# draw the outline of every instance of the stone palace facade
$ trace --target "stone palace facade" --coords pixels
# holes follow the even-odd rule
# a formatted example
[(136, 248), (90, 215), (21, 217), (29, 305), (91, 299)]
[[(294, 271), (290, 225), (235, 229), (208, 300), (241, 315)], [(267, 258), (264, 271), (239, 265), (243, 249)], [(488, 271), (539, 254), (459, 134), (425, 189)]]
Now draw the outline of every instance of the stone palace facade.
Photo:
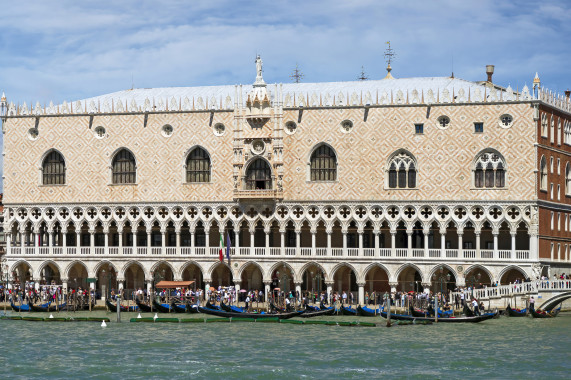
[[(472, 82), (452, 77), (394, 79), (389, 72), (384, 80), (266, 85), (262, 76), (262, 63), (258, 56), (254, 85), (181, 88), (134, 89), (58, 105), (7, 105), (4, 119), (4, 225), (7, 236), (6, 259), (14, 282), (56, 283), (71, 287), (86, 286), (89, 277), (98, 289), (152, 287), (155, 280), (194, 280), (197, 287), (235, 285), (242, 288), (354, 291), (362, 304), (365, 291), (418, 290), (428, 287), (436, 291), (472, 284), (507, 283), (569, 268), (571, 243), (571, 166), (571, 104), (568, 97), (557, 96), (542, 89), (537, 75), (532, 89), (503, 88), (491, 82), (492, 67), (488, 67), (488, 81)], [(219, 261), (221, 235), (225, 246), (230, 239), (231, 263)]]

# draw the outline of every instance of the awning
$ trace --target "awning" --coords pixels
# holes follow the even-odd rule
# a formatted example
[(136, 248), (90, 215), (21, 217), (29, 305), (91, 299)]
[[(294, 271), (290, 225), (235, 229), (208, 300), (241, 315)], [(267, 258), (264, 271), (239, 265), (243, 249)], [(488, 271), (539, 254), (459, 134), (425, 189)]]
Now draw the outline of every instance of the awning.
[(160, 281), (154, 286), (157, 288), (186, 288), (191, 287), (189, 286), (195, 282), (193, 281)]

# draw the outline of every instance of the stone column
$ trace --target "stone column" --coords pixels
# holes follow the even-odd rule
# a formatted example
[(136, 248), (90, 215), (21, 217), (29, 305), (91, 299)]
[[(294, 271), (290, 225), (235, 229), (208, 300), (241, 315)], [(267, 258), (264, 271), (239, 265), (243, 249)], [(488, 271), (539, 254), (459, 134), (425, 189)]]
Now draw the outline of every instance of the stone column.
[(463, 231), (459, 231), (457, 232), (458, 236), (458, 258), (463, 258)]
[(152, 298), (154, 296), (150, 293), (152, 293), (152, 282), (151, 280), (147, 280), (145, 281), (147, 292), (147, 294), (149, 298)]
[(210, 281), (206, 281), (205, 279), (204, 299), (206, 301), (210, 300), (209, 299), (209, 290), (211, 286)]
[(374, 256), (376, 257), (380, 257), (380, 240), (379, 235), (380, 231), (379, 230), (375, 230), (373, 231), (374, 237), (375, 251)]
[(124, 285), (125, 279), (123, 278), (117, 278), (118, 290), (119, 293), (123, 291), (124, 287)]
[[(239, 298), (241, 286), (241, 281), (235, 281), (234, 284), (236, 295), (236, 305), (238, 305)], [(248, 290), (247, 288), (246, 290)]]
[(529, 237), (530, 241), (529, 242), (530, 251), (529, 253), (530, 257), (529, 258), (533, 261), (537, 261), (538, 259), (538, 226), (534, 225), (528, 229)]
[(20, 242), (21, 254), (24, 254), (25, 246), (25, 230), (20, 230)]
[(301, 230), (297, 230), (295, 231), (296, 235), (296, 256), (300, 256), (300, 246), (301, 240), (300, 238), (301, 234)]
[(161, 255), (165, 255), (166, 253), (166, 230), (161, 230)]
[(407, 257), (412, 257), (412, 232), (413, 232), (411, 228), (411, 230), (407, 229), (406, 231), (407, 235)]
[(282, 256), (285, 255), (285, 231), (280, 230), (280, 244), (281, 254)]
[(389, 285), (391, 290), (391, 293), (395, 293), (397, 288), (398, 282), (389, 281)]
[(118, 253), (121, 254), (122, 254), (123, 242), (123, 230), (122, 228), (117, 230), (118, 236)]
[(365, 304), (364, 295), (365, 291), (364, 289), (365, 283), (358, 283), (358, 304), (366, 306)]
[(177, 256), (181, 255), (181, 239), (180, 237), (181, 233), (180, 229), (175, 229), (176, 236), (176, 240), (175, 244), (176, 248), (176, 254)]
[(81, 232), (76, 230), (76, 244), (77, 254), (81, 253), (80, 252), (81, 242)]
[(425, 257), (429, 257), (429, 239), (430, 229), (428, 228), (423, 228), (424, 247), (424, 255)]
[(514, 260), (516, 259), (516, 233), (518, 232), (512, 232), (511, 235), (511, 259)]
[(312, 256), (315, 257), (316, 255), (316, 231), (314, 230), (312, 231), (311, 232), (311, 240)]
[(445, 245), (446, 235), (446, 229), (442, 229), (440, 230), (441, 238), (441, 257), (444, 258), (446, 257)]
[(391, 257), (396, 257), (396, 231), (391, 230), (390, 232), (391, 236)]
[(267, 281), (264, 281), (264, 287), (265, 295), (264, 299), (267, 303), (269, 299), (271, 292), (270, 286), (271, 282)]
[(342, 256), (348, 256), (347, 247), (347, 230), (342, 230), (343, 240), (343, 249)]
[(133, 250), (133, 254), (136, 254), (137, 240), (137, 227), (133, 228), (132, 229), (132, 238), (133, 242), (132, 244)]
[(327, 291), (326, 298), (328, 304), (330, 302), (330, 298), (329, 298), (332, 292), (333, 288), (333, 282), (331, 281), (325, 281), (326, 289), (326, 293)]
[[(295, 283), (295, 287), (296, 295), (299, 294), (300, 298), (302, 293), (301, 286), (303, 284), (299, 283)], [(296, 303), (297, 301), (297, 296), (296, 298)]]
[(239, 254), (240, 242), (239, 236), (240, 232), (240, 229), (238, 225), (237, 231), (236, 229), (234, 233), (235, 235), (235, 246), (236, 254)]
[(194, 230), (192, 230), (190, 231), (191, 243), (191, 254), (194, 255), (195, 255), (195, 234)]
[(255, 240), (254, 242), (255, 234), (255, 229), (254, 231), (250, 230), (250, 254), (251, 256), (255, 255)]
[(94, 229), (90, 229), (89, 231), (90, 237), (90, 255), (94, 255), (94, 239), (95, 231)]
[(265, 229), (265, 255), (269, 255), (270, 245), (270, 233), (269, 229), (267, 232)]
[(364, 256), (363, 249), (363, 235), (364, 231), (362, 230), (358, 230), (358, 255), (359, 257), (363, 257)]
[(331, 247), (332, 231), (326, 231), (327, 233), (327, 256), (330, 257), (331, 257), (332, 254)]
[(6, 251), (9, 255), (12, 254), (11, 249), (11, 239), (12, 233), (10, 232), (6, 234)]
[(481, 257), (481, 246), (480, 248), (481, 241), (480, 237), (481, 235), (481, 231), (475, 231), (476, 245), (476, 258), (480, 259)]
[(499, 257), (498, 252), (498, 236), (499, 232), (495, 231), (494, 233), (493, 231), (493, 258), (496, 259)]
[(205, 227), (205, 247), (206, 255), (210, 255), (210, 246), (209, 233), (210, 225), (207, 230)]
[(151, 252), (151, 242), (152, 230), (152, 226), (151, 228), (146, 230), (147, 234), (147, 246), (146, 244), (147, 250), (147, 254), (150, 254)]
[(104, 230), (104, 253), (107, 254), (109, 253), (109, 230)]

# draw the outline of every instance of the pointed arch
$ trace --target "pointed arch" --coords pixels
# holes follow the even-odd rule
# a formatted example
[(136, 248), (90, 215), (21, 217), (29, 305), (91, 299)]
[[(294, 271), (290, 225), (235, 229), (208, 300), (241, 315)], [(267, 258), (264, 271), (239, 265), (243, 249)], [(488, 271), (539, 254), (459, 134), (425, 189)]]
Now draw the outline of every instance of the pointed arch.
[[(306, 270), (312, 266), (319, 268), (322, 272), (324, 276), (326, 281), (330, 281), (330, 279), (327, 272), (322, 265), (314, 261), (310, 261), (303, 265), (299, 271), (296, 276), (299, 279), (301, 279)], [(269, 274), (270, 274), (270, 276), (273, 271), (273, 269)]]
[(154, 273), (158, 268), (164, 264), (166, 266), (170, 269), (173, 274), (173, 276), (176, 272), (172, 264), (165, 260), (160, 260), (153, 264), (151, 268), (150, 269), (150, 273)]
[(412, 189), (417, 187), (418, 166), (416, 158), (412, 153), (405, 149), (398, 149), (389, 156), (385, 170), (385, 187), (393, 189)]
[(308, 163), (309, 169), (309, 173), (308, 180), (314, 182), (318, 182), (337, 181), (338, 156), (337, 153), (333, 147), (327, 143), (321, 142), (313, 147), (313, 148), (310, 152)]
[(397, 270), (394, 275), (394, 279), (398, 282), (398, 278), (403, 271), (408, 268), (412, 268), (418, 272), (421, 278), (421, 282), (426, 282), (426, 280), (424, 274), (420, 268), (416, 265), (412, 263), (407, 263), (402, 265), (397, 269)]
[(466, 285), (470, 285), (467, 280), (470, 278), (470, 273), (473, 271), (478, 271), (484, 272), (488, 276), (490, 280), (490, 284), (487, 285), (489, 285), (493, 284), (496, 280), (493, 275), (491, 271), (483, 265), (479, 264), (474, 264), (469, 266), (469, 267), (465, 269), (463, 274), (466, 280)]
[(135, 156), (129, 149), (123, 147), (116, 150), (116, 151), (112, 156), (111, 164), (112, 184), (136, 184), (136, 174), (137, 166)]
[(41, 185), (66, 185), (66, 163), (63, 154), (56, 149), (52, 148), (44, 153), (41, 159), (40, 169), (41, 173)]
[(492, 148), (487, 148), (480, 151), (475, 157), (472, 165), (473, 177), (473, 186), (477, 188), (502, 188), (507, 187), (506, 180), (507, 162), (500, 152)]
[[(117, 266), (110, 261), (108, 260), (103, 260), (99, 262), (98, 262), (94, 268), (93, 272), (97, 274), (100, 269), (104, 266), (106, 265), (113, 268), (116, 273), (118, 272), (118, 270)], [(68, 265), (68, 269), (70, 268)]]
[(544, 155), (542, 155), (540, 161), (540, 174), (539, 172), (540, 178), (540, 190), (548, 191), (547, 190), (547, 163), (546, 159)]
[(260, 264), (254, 261), (250, 260), (250, 261), (245, 262), (239, 269), (236, 277), (241, 279), (243, 273), (250, 265), (254, 265), (256, 267), (261, 271), (263, 280), (265, 281), (269, 281), (271, 279), (266, 279), (266, 274), (264, 270)]
[(131, 260), (127, 262), (126, 262), (121, 269), (120, 274), (124, 280), (126, 273), (127, 269), (133, 265), (137, 266), (141, 269), (143, 273), (145, 278), (149, 278), (150, 277), (147, 272), (144, 266), (139, 262), (135, 260)]
[[(68, 278), (69, 278), (70, 271), (71, 271), (74, 266), (78, 264), (83, 267), (88, 274), (89, 276), (89, 271), (87, 267), (82, 261), (78, 260), (74, 260), (67, 265), (64, 272), (63, 273), (63, 277)], [(95, 273), (97, 272), (96, 270)]]
[(256, 156), (246, 163), (244, 173), (244, 181), (243, 185), (245, 190), (253, 190), (260, 189), (269, 190), (273, 188), (273, 175), (272, 166), (268, 160), (260, 156)]
[(519, 266), (515, 265), (508, 265), (500, 271), (497, 278), (498, 284), (502, 285), (504, 284), (502, 280), (503, 280), (504, 275), (511, 271), (516, 271), (523, 275), (523, 281), (531, 277), (526, 273), (524, 269)]
[(358, 279), (359, 282), (365, 282), (366, 277), (368, 273), (372, 270), (376, 268), (378, 268), (385, 271), (387, 275), (388, 278), (391, 279), (391, 273), (389, 269), (384, 265), (378, 262), (374, 262), (365, 267)]
[(193, 265), (198, 268), (201, 273), (201, 275), (204, 275), (204, 268), (196, 261), (192, 260), (188, 260), (181, 266), (179, 271), (177, 275), (179, 277), (177, 278), (182, 278), (184, 273), (187, 269), (188, 268)]
[(436, 271), (440, 269), (440, 267), (446, 268), (456, 279), (458, 278), (458, 274), (454, 268), (447, 264), (442, 263), (437, 265), (436, 265), (432, 268), (430, 270), (428, 277), (430, 279), (432, 279), (432, 277), (436, 272)]
[(211, 179), (212, 161), (209, 152), (202, 145), (195, 145), (186, 152), (183, 164), (184, 172), (184, 182), (189, 183), (210, 183)]
[[(296, 272), (291, 265), (284, 261), (279, 261), (277, 262), (271, 266), (270, 270), (267, 271), (268, 277), (271, 277), (274, 272), (275, 271), (284, 266), (289, 269), (289, 270), (294, 276), (295, 277), (297, 277), (297, 276)], [(297, 278), (295, 278), (294, 282), (295, 281), (297, 281)]]

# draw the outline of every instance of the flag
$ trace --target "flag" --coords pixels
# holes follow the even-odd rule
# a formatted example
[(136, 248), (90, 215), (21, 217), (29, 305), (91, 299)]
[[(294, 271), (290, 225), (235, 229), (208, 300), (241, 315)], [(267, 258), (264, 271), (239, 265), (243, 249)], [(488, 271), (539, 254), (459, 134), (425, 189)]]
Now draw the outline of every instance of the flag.
[(230, 237), (228, 232), (227, 231), (226, 238), (226, 255), (228, 263), (228, 265), (231, 265), (230, 252), (231, 246), (231, 242)]
[(220, 242), (219, 257), (221, 262), (223, 262), (223, 256), (224, 242), (223, 233), (220, 233)]

